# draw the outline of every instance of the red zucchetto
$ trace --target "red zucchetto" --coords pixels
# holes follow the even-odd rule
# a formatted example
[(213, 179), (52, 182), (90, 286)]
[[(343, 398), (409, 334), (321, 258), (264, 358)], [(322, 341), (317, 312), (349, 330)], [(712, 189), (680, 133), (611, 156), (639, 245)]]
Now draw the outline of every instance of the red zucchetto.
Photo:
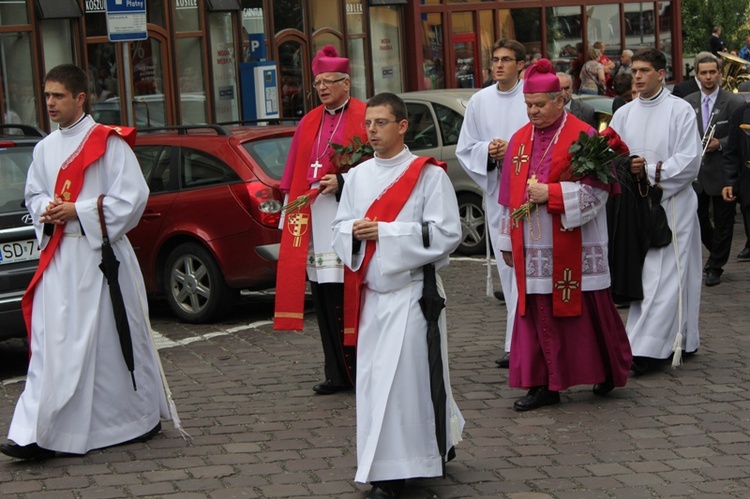
[(524, 77), (524, 82), (523, 93), (527, 94), (534, 93), (561, 92), (561, 87), (555, 69), (549, 60), (545, 59), (540, 59), (526, 71)]
[(328, 72), (338, 72), (350, 74), (350, 66), (349, 59), (343, 57), (339, 57), (336, 48), (330, 44), (318, 51), (312, 62), (312, 68), (314, 76)]

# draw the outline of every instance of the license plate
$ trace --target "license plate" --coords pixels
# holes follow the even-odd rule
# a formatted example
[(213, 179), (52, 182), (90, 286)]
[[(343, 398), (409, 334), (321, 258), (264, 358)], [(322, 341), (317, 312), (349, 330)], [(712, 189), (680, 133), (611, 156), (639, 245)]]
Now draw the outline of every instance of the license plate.
[(34, 260), (38, 260), (40, 253), (36, 239), (22, 241), (10, 242), (0, 244), (0, 265), (15, 263)]

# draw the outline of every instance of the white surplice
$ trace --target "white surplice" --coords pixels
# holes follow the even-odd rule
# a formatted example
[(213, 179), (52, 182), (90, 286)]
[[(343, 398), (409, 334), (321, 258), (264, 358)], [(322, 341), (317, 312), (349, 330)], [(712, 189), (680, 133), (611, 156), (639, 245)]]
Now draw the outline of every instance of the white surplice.
[[(45, 449), (78, 454), (130, 440), (147, 432), (156, 426), (161, 416), (168, 417), (169, 412), (154, 347), (150, 337), (145, 287), (135, 254), (124, 234), (137, 225), (148, 199), (148, 189), (135, 156), (124, 140), (110, 136), (104, 156), (86, 169), (83, 187), (75, 204), (79, 221), (69, 221), (64, 228), (64, 236), (36, 288), (33, 305), (30, 361), (25, 388), (16, 407), (8, 437), (21, 446), (36, 443)], [(62, 163), (74, 153), (95, 123), (90, 116), (70, 128), (53, 132), (35, 147), (26, 187), (26, 204), (34, 220), (37, 237), (42, 249), (50, 242), (38, 220), (53, 197), (56, 178)], [(102, 236), (97, 208), (97, 197), (105, 193), (104, 210), (107, 228), (114, 252), (120, 263), (119, 277), (131, 332), (135, 361), (136, 392), (121, 352), (107, 282), (100, 269)]]
[[(430, 165), (425, 167), (411, 195), (394, 222), (378, 224), (378, 242), (363, 241), (359, 252), (353, 253), (352, 227), (355, 220), (362, 219), (373, 201), (402, 174), (416, 157), (406, 149), (392, 159), (370, 159), (350, 172), (333, 226), (333, 248), (349, 268), (359, 270), (367, 244), (376, 244), (376, 250), (364, 276), (362, 305), (357, 350), (357, 383), (356, 390), (358, 467), (355, 480), (362, 483), (380, 480), (441, 476), (443, 465), (435, 437), (435, 422), (431, 398), (426, 337), (427, 324), (418, 302), (422, 294), (422, 265), (434, 262), (438, 270), (448, 264), (448, 255), (459, 245), (461, 229), (455, 193), (448, 177), (440, 168)], [(448, 397), (446, 417), (449, 423), (446, 438), (447, 450), (459, 442), (464, 421), (450, 391), (445, 316), (443, 311), (440, 322), (444, 376)], [(423, 222), (429, 226), (429, 248), (423, 244)]]
[(504, 350), (509, 353), (517, 300), (517, 288), (513, 269), (505, 264), (500, 255), (498, 240), (500, 232), (501, 208), (498, 199), (500, 180), (500, 168), (487, 172), (489, 143), (494, 139), (510, 140), (514, 133), (528, 122), (523, 90), (523, 81), (519, 80), (518, 84), (509, 91), (500, 91), (496, 85), (485, 88), (473, 95), (468, 103), (456, 150), (457, 159), (466, 172), (479, 186), (485, 194), (486, 218), (486, 232), (490, 237), (507, 309), (507, 318)]
[(650, 182), (654, 184), (657, 161), (663, 161), (660, 184), (663, 188), (662, 205), (666, 212), (669, 225), (673, 233), (673, 242), (666, 247), (649, 249), (645, 259), (642, 274), (644, 300), (631, 304), (626, 327), (633, 355), (663, 359), (669, 357), (673, 352), (678, 333), (682, 335), (681, 348), (687, 352), (693, 352), (700, 346), (698, 325), (701, 289), (701, 245), (699, 224), (697, 214), (697, 197), (692, 187), (692, 181), (697, 177), (701, 160), (701, 143), (694, 111), (688, 103), (664, 90), (653, 100), (636, 99), (619, 109), (612, 119), (611, 126), (621, 137), (628, 146), (631, 154), (643, 157), (648, 161), (647, 171)]

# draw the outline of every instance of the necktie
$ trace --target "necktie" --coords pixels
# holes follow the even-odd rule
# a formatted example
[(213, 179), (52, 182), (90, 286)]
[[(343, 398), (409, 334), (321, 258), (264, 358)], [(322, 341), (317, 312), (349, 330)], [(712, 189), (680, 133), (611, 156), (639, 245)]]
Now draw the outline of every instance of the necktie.
[(705, 95), (703, 102), (702, 118), (703, 120), (703, 129), (704, 133), (706, 132), (708, 125), (710, 115), (711, 111), (710, 106), (710, 97)]

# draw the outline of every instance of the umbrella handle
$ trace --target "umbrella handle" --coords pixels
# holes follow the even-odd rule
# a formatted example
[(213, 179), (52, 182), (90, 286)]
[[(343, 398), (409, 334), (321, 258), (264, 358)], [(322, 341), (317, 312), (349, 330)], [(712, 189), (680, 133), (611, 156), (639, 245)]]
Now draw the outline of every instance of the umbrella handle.
[(109, 240), (105, 219), (103, 208), (103, 200), (105, 196), (104, 194), (100, 194), (97, 200), (97, 207), (102, 235), (103, 242), (108, 242)]

